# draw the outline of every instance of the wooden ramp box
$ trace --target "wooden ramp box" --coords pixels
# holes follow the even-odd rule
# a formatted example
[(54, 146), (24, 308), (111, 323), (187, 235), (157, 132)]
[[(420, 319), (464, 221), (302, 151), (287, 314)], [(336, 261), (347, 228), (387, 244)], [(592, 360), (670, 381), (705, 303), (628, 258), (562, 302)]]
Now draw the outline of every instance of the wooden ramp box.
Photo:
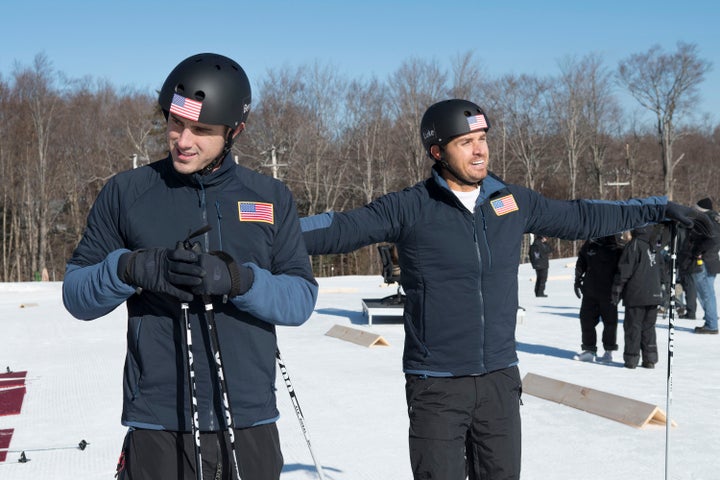
[(337, 338), (364, 346), (368, 347), (377, 346), (389, 346), (389, 344), (382, 336), (366, 331), (339, 325), (334, 325), (325, 335)]
[[(573, 384), (530, 373), (523, 378), (523, 392), (541, 398), (559, 403), (623, 423), (638, 428), (643, 428), (648, 425), (665, 425), (667, 420), (665, 412), (655, 405)], [(676, 423), (672, 420), (671, 425), (675, 427)]]

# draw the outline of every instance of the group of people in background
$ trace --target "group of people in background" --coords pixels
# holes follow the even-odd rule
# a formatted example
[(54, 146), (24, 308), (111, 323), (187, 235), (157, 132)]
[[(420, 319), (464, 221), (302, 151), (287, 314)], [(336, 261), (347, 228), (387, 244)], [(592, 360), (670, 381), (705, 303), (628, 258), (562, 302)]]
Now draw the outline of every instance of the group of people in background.
[[(623, 321), (624, 339), (623, 361), (626, 368), (654, 368), (658, 360), (658, 354), (655, 325), (659, 309), (667, 309), (671, 294), (676, 296), (678, 318), (695, 320), (697, 300), (704, 311), (703, 325), (695, 327), (694, 332), (700, 334), (718, 334), (717, 304), (714, 286), (715, 278), (720, 271), (720, 214), (714, 212), (711, 198), (703, 198), (692, 207), (701, 214), (707, 216), (717, 236), (699, 235), (696, 231), (678, 228), (677, 253), (678, 291), (671, 292), (670, 234), (667, 226), (660, 224), (642, 226), (629, 231), (627, 236), (619, 234), (587, 240), (581, 247), (575, 266), (574, 292), (581, 301), (579, 316), (581, 329), (581, 352), (573, 358), (582, 361), (612, 362), (612, 353), (617, 351), (618, 306), (621, 300), (625, 308)], [(547, 239), (538, 237), (530, 247), (530, 261), (537, 274), (535, 296), (543, 296), (547, 274)], [(598, 356), (597, 328), (601, 321), (603, 326), (601, 339), (604, 353)]]

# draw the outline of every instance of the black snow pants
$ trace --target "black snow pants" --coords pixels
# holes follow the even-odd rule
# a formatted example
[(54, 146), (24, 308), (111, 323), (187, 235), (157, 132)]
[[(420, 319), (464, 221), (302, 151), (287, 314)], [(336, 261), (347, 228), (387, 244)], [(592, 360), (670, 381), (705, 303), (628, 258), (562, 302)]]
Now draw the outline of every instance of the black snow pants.
[(579, 314), (581, 329), (581, 350), (597, 352), (597, 338), (596, 327), (602, 319), (603, 323), (602, 342), (605, 351), (618, 351), (617, 338), (618, 314), (616, 306), (611, 303), (610, 299), (596, 299), (584, 296), (581, 305)]
[(431, 377), (406, 374), (406, 393), (410, 423), (409, 434), (410, 459), (414, 480), (486, 480), (519, 480), (521, 461), (521, 425), (519, 407), (522, 388), (518, 368), (514, 366), (479, 376), (449, 377)]
[(637, 366), (640, 359), (640, 354), (642, 354), (642, 361), (654, 364), (658, 363), (658, 352), (656, 335), (657, 305), (647, 306), (625, 307), (625, 314), (623, 323), (625, 344), (623, 357), (626, 365)]
[[(118, 466), (118, 480), (152, 480), (163, 479), (196, 480), (194, 440), (191, 433), (138, 429), (127, 432)], [(240, 473), (242, 480), (278, 480), (283, 466), (283, 459), (280, 448), (278, 431), (275, 422), (254, 427), (235, 430), (235, 449), (238, 460)], [(209, 479), (236, 480), (233, 463), (225, 431), (201, 433), (201, 449), (203, 468), (203, 478)]]

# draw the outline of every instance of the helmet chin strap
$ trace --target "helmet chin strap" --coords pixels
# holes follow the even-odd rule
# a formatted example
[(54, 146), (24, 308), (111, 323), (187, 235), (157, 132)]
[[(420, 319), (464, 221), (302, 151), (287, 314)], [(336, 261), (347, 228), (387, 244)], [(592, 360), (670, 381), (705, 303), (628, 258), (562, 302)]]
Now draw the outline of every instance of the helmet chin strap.
[(477, 182), (471, 182), (466, 180), (459, 175), (449, 164), (444, 158), (442, 147), (440, 150), (440, 158), (436, 160), (440, 163), (440, 165), (453, 175), (458, 182), (463, 184), (467, 186), (477, 187), (482, 183), (481, 181)]
[(209, 174), (213, 172), (220, 164), (231, 149), (233, 144), (234, 137), (233, 136), (233, 130), (229, 129), (225, 139), (225, 143), (222, 152), (214, 160), (197, 172), (199, 175), (204, 176)]

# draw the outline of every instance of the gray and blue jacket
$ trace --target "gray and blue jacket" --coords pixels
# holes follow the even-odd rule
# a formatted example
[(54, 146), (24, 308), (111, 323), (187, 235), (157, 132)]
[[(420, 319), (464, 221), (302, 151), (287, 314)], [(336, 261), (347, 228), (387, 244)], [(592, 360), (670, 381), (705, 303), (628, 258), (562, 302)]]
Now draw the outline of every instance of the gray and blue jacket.
[[(120, 254), (137, 249), (157, 247), (173, 248), (191, 232), (209, 224), (213, 228), (198, 239), (204, 251), (222, 250), (253, 270), (254, 282), (248, 291), (223, 303), (214, 301), (214, 313), (235, 427), (240, 428), (274, 421), (278, 416), (275, 395), (276, 325), (301, 325), (311, 316), (317, 297), (317, 289), (300, 229), (296, 207), (291, 193), (281, 182), (236, 165), (228, 154), (218, 170), (206, 176), (178, 174), (173, 167), (170, 157), (141, 168), (116, 174), (103, 188), (91, 209), (84, 234), (67, 265), (63, 286), (63, 300), (66, 308), (76, 319), (91, 320), (103, 316), (125, 302), (128, 310), (127, 351), (124, 373), (122, 423), (131, 427), (189, 432), (191, 426), (184, 322), (180, 302), (170, 296), (144, 291), (139, 293), (118, 278), (117, 265)], [(189, 307), (201, 431), (224, 430), (223, 410), (215, 379), (215, 362), (211, 355), (203, 302), (197, 298)]]
[(530, 233), (565, 239), (583, 239), (600, 237), (662, 220), (667, 202), (664, 196), (618, 202), (582, 200), (564, 201), (549, 199), (530, 189), (506, 183), (491, 174), (483, 180), (475, 211), (470, 213), (457, 198), (434, 168), (431, 178), (399, 192), (387, 194), (364, 206), (344, 213), (325, 213), (300, 219), (309, 254), (345, 253), (378, 242), (394, 242), (398, 249), (402, 286), (406, 295), (404, 310), (405, 339), (403, 366), (405, 373), (435, 376), (478, 375), (515, 365), (518, 361), (514, 336), (518, 303), (518, 272), (523, 234)]

